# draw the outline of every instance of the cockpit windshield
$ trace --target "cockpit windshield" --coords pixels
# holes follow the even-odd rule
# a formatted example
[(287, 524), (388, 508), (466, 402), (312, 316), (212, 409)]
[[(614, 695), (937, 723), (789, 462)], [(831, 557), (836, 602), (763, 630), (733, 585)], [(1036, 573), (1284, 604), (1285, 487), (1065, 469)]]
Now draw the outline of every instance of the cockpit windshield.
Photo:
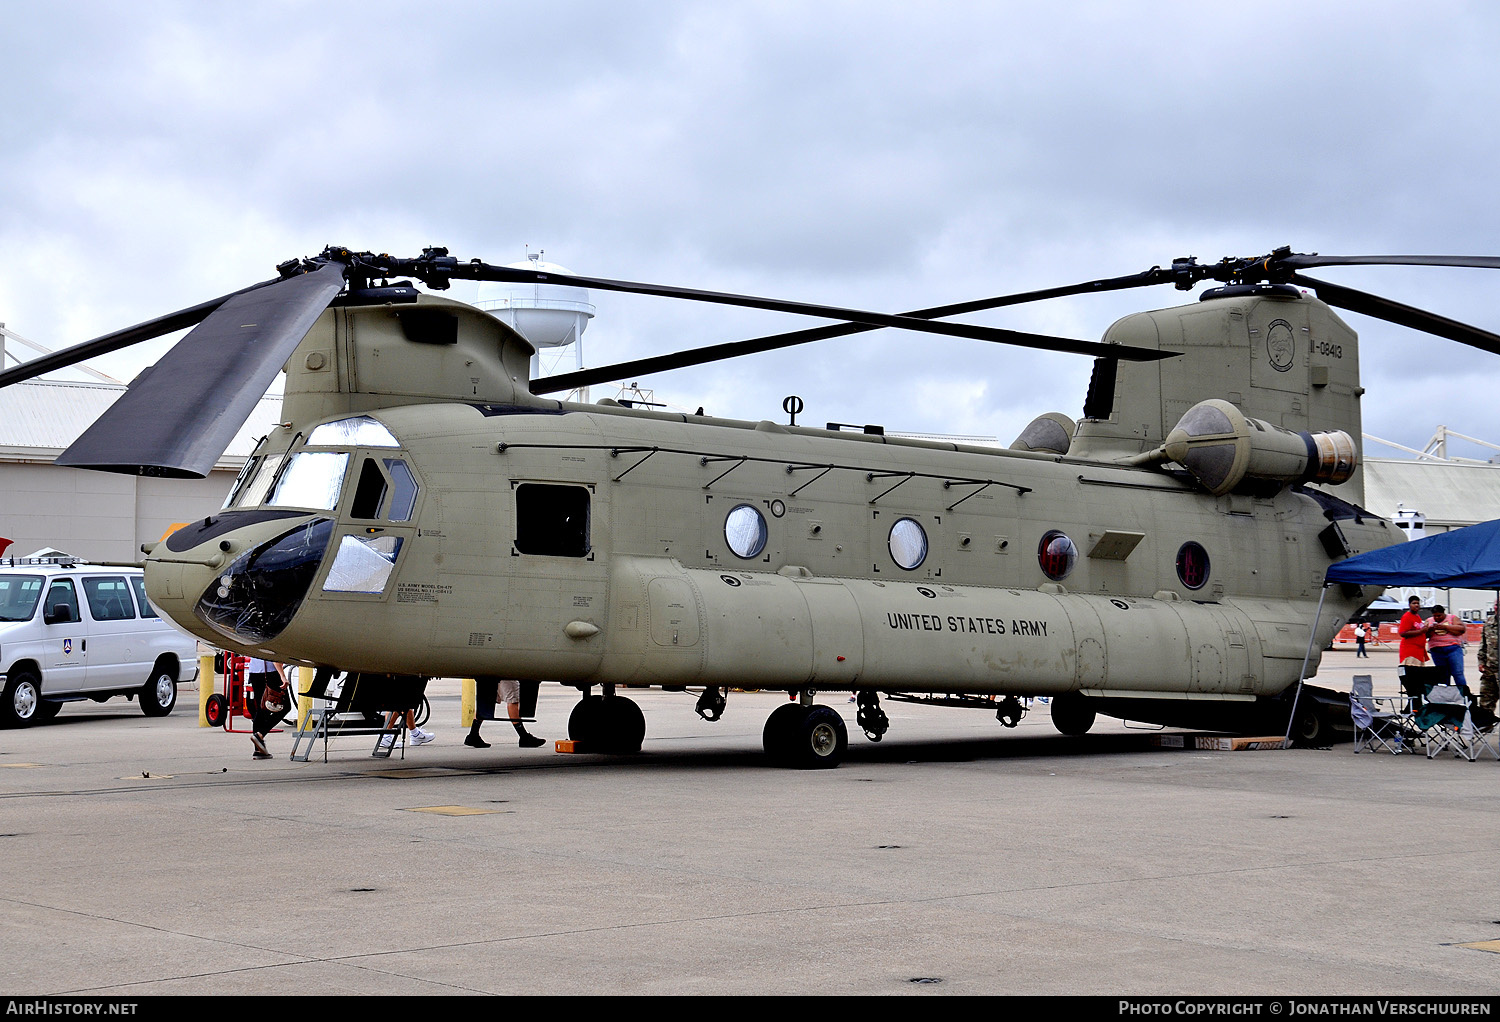
[(285, 506), (323, 510), (333, 510), (337, 505), (350, 455), (345, 452), (313, 452), (303, 451), (292, 456), (265, 502), (266, 506)]

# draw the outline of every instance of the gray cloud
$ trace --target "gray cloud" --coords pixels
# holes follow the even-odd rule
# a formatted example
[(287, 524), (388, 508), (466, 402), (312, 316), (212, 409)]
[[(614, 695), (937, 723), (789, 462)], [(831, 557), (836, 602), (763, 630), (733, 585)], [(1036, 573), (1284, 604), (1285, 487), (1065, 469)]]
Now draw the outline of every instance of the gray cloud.
[[(1322, 252), (1493, 252), (1496, 81), (1489, 69), (1500, 17), (1482, 4), (1268, 3), (1231, 11), (1194, 4), (853, 3), (451, 4), (430, 11), (391, 3), (242, 5), (72, 3), (9, 12), (0, 123), (0, 320), (55, 347), (268, 277), (275, 262), (335, 243), (406, 253), (432, 242), (496, 262), (519, 258), (526, 243), (580, 272), (895, 310), (1131, 272), (1181, 256), (1253, 255), (1281, 244)], [(749, 418), (778, 417), (782, 395), (801, 392), (818, 418), (882, 422), (893, 428), (1011, 436), (1041, 410), (1079, 413), (1088, 360), (884, 332), (644, 380), (678, 404)], [(1500, 381), (1500, 362), (1458, 346), (1351, 315), (1361, 335), (1368, 431), (1419, 447), (1437, 423), (1496, 440), (1486, 397)], [(602, 294), (586, 346), (591, 364), (798, 327), (800, 319)], [(1387, 269), (1324, 271), (1326, 277), (1500, 330), (1492, 273)], [(1192, 298), (1162, 289), (995, 311), (975, 321), (1091, 339), (1126, 313)], [(126, 377), (161, 353), (161, 343), (103, 366)]]

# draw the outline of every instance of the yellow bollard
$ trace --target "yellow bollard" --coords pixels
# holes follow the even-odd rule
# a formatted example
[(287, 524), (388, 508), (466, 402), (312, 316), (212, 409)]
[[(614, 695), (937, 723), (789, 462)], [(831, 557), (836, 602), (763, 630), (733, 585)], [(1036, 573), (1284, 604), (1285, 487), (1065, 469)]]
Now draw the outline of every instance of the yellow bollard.
[(297, 706), (297, 716), (299, 729), (304, 728), (311, 708), (311, 700), (306, 693), (311, 689), (316, 673), (314, 668), (304, 666), (297, 669), (298, 673), (295, 687), (298, 695)]
[(206, 717), (206, 704), (209, 697), (217, 691), (217, 680), (214, 670), (214, 656), (211, 654), (199, 656), (199, 691), (198, 695), (199, 727), (210, 727)]
[(476, 689), (475, 680), (471, 678), (461, 679), (461, 728), (470, 728), (474, 720), (477, 708)]

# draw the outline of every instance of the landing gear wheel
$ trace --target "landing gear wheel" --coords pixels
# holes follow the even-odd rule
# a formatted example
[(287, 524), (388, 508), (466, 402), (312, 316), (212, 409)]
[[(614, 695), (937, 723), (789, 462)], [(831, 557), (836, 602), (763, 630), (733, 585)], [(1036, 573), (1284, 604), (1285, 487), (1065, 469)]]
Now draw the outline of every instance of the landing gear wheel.
[(796, 703), (789, 703), (779, 707), (768, 717), (763, 730), (763, 746), (766, 754), (773, 764), (779, 766), (789, 765), (790, 751), (793, 743), (796, 730), (809, 708)]
[(226, 698), (221, 693), (214, 693), (209, 696), (205, 703), (204, 710), (204, 717), (210, 727), (223, 727), (229, 712)]
[(603, 697), (602, 706), (603, 732), (600, 741), (600, 750), (611, 755), (628, 755), (640, 752), (646, 728), (643, 712), (635, 702), (624, 696)]
[(1061, 734), (1071, 736), (1082, 736), (1090, 730), (1096, 719), (1096, 712), (1086, 697), (1075, 693), (1067, 693), (1053, 697), (1051, 703), (1051, 717), (1054, 725)]
[(0, 721), (11, 727), (26, 727), (38, 721), (42, 701), (40, 695), (40, 684), (37, 676), (27, 670), (11, 673), (3, 694), (3, 700), (0, 704)]
[(768, 718), (763, 735), (763, 741), (768, 755), (774, 764), (804, 769), (836, 767), (848, 749), (847, 726), (838, 712), (825, 705), (804, 707), (799, 704), (791, 704), (779, 708)]
[(177, 680), (174, 672), (159, 663), (153, 670), (147, 681), (138, 692), (140, 709), (147, 717), (160, 717), (170, 714), (174, 707), (177, 699)]
[(840, 763), (847, 750), (848, 740), (846, 726), (840, 714), (829, 706), (813, 705), (802, 720), (795, 733), (791, 759), (792, 765), (801, 768), (832, 768)]
[(568, 724), (569, 738), (584, 750), (588, 751), (599, 748), (604, 731), (604, 697), (599, 695), (588, 695), (583, 697), (571, 712)]
[(1291, 730), (1291, 738), (1294, 745), (1302, 747), (1321, 747), (1329, 744), (1329, 728), (1322, 714), (1316, 706), (1303, 705), (1299, 706)]

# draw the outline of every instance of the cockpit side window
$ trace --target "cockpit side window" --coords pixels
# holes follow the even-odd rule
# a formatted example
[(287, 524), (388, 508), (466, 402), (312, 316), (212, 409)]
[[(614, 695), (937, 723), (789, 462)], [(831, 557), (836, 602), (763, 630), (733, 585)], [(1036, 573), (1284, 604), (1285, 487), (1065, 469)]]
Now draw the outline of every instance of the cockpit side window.
[(360, 475), (350, 502), (350, 518), (368, 520), (385, 518), (393, 522), (407, 522), (412, 519), (418, 491), (418, 486), (404, 459), (396, 458), (376, 459), (367, 457), (362, 460)]
[(403, 459), (384, 459), (384, 464), (391, 477), (393, 491), (389, 515), (390, 520), (396, 522), (410, 521), (414, 510), (418, 489), (415, 479)]
[(590, 553), (590, 493), (585, 487), (541, 484), (522, 484), (516, 488), (517, 532), (514, 546), (521, 554), (584, 557)]
[(350, 507), (350, 517), (357, 519), (380, 519), (387, 490), (386, 480), (375, 460), (371, 458), (364, 458), (362, 464), (361, 472)]

